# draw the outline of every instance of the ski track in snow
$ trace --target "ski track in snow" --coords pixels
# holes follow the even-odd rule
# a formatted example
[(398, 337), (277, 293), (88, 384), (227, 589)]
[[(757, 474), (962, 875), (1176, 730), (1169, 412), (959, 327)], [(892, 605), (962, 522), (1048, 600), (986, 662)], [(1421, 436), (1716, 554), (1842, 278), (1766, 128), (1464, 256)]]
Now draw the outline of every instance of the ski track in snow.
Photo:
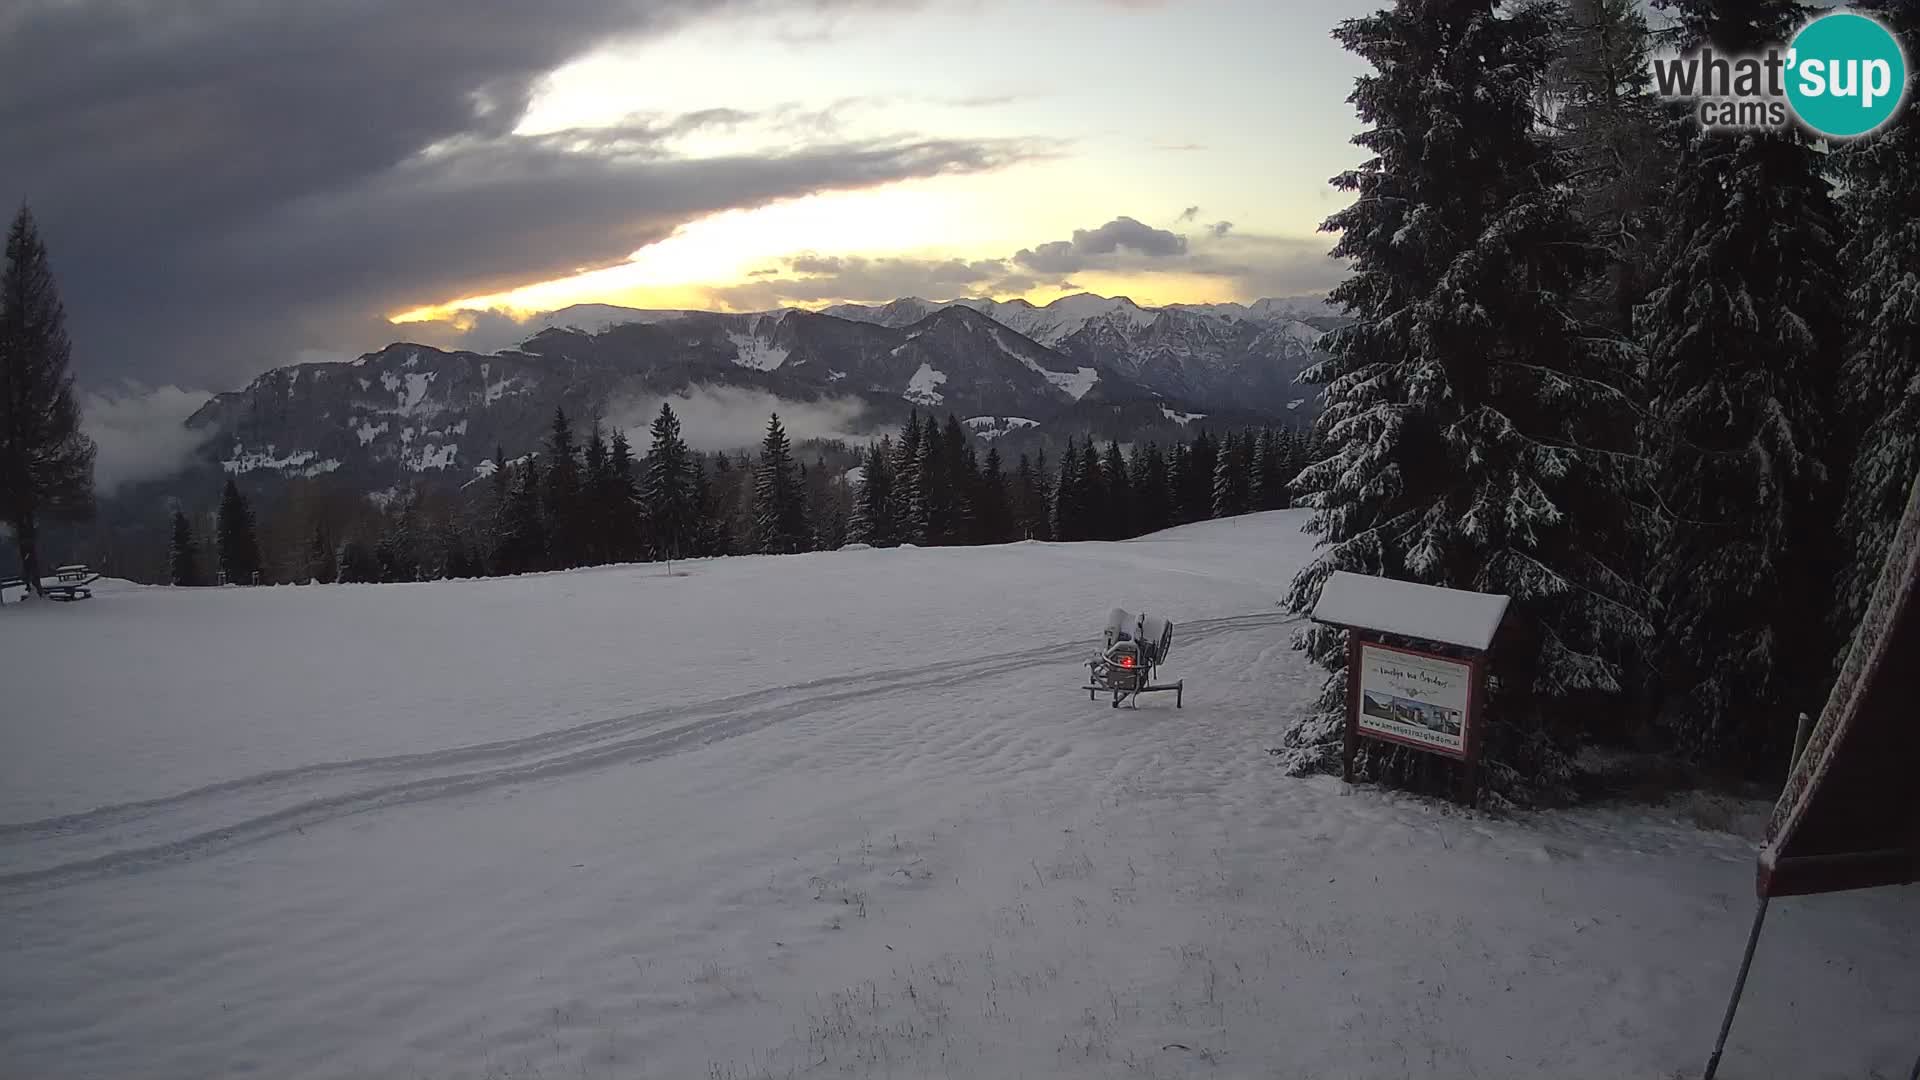
[[(281, 835), (345, 815), (528, 781), (558, 778), (580, 771), (650, 761), (693, 746), (704, 746), (815, 712), (883, 695), (937, 691), (1041, 665), (1052, 667), (1084, 657), (1091, 651), (1084, 640), (909, 669), (828, 678), (730, 697), (695, 706), (657, 710), (524, 738), (436, 752), (324, 763), (223, 782), (175, 795), (26, 823), (0, 825), (0, 888), (51, 885), (214, 852)], [(1183, 645), (1194, 645), (1223, 633), (1299, 621), (1292, 615), (1258, 613), (1188, 624), (1180, 630)]]
[[(0, 846), (0, 1076), (531, 1078), (877, 1076), (1249, 1077), (1660, 1080), (1696, 1074), (1715, 1030), (1751, 912), (1753, 845), (1662, 808), (1607, 808), (1502, 818), (1325, 778), (1287, 779), (1265, 752), (1324, 679), (1289, 646), (1298, 623), (1274, 603), (1312, 544), (1284, 512), (1186, 527), (1129, 542), (856, 552), (710, 562), (682, 580), (622, 568), (492, 582), (290, 590), (104, 590), (93, 604), (0, 611), (0, 650), (57, 676), (69, 654), (129, 685), (38, 681), (16, 687), (0, 731), (15, 754)], [(1905, 1075), (1920, 997), (1919, 891), (1908, 888), (1776, 902), (1721, 1074), (1725, 1079)], [(1118, 711), (1080, 689), (1093, 638), (1113, 605), (1170, 616), (1178, 626), (1166, 678), (1186, 680), (1185, 708), (1160, 694)], [(649, 640), (654, 611), (672, 617), (673, 634)]]

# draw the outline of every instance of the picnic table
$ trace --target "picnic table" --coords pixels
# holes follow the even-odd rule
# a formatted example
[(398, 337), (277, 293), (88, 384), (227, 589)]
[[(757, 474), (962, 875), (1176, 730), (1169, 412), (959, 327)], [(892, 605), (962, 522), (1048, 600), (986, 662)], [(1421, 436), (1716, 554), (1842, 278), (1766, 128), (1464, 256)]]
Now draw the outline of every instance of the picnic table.
[[(82, 564), (69, 564), (54, 569), (54, 584), (48, 586), (42, 578), (42, 593), (50, 599), (67, 602), (92, 598), (90, 585), (103, 576)], [(28, 584), (23, 577), (0, 579), (0, 590), (15, 587), (24, 587)]]

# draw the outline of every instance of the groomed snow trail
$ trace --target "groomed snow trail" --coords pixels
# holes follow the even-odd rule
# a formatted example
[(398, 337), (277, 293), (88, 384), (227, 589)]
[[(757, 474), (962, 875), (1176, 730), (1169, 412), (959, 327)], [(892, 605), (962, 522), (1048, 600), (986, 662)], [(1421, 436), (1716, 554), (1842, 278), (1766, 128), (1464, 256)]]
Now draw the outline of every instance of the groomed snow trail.
[[(692, 563), (684, 579), (637, 567), (464, 584), (103, 594), (96, 603), (0, 614), (0, 650), (46, 675), (117, 674), (27, 683), (0, 726), (12, 756), (0, 766), (0, 1076), (293, 1077), (1227, 1076), (1664, 1078), (1699, 1068), (1749, 916), (1752, 846), (1649, 809), (1492, 819), (1325, 779), (1287, 780), (1263, 752), (1318, 687), (1275, 603), (1311, 545), (1291, 512), (1188, 527), (1130, 543), (868, 552)], [(1892, 1075), (1911, 1060), (1920, 980), (1914, 889), (1777, 903), (1723, 1077)], [(1086, 700), (1078, 666), (1112, 605), (1166, 614), (1179, 624), (1169, 676), (1187, 678), (1186, 709), (1152, 697), (1135, 711)]]

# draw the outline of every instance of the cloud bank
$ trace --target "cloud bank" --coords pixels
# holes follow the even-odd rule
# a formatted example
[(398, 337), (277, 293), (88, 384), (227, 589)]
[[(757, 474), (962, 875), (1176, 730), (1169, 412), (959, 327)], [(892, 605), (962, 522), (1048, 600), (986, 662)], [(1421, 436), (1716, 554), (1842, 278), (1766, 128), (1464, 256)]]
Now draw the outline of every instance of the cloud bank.
[(213, 395), (169, 385), (151, 389), (128, 385), (107, 393), (94, 392), (81, 394), (82, 431), (96, 442), (95, 487), (98, 495), (109, 496), (125, 485), (162, 477), (180, 471), (213, 433), (189, 431), (184, 421)]
[(813, 438), (864, 441), (868, 436), (859, 433), (866, 406), (855, 399), (831, 398), (809, 403), (784, 400), (758, 389), (699, 386), (671, 396), (649, 396), (627, 399), (609, 407), (607, 424), (626, 433), (638, 456), (644, 456), (651, 442), (650, 427), (663, 401), (670, 403), (681, 424), (683, 436), (695, 450), (711, 452), (757, 447), (764, 437), (769, 416), (777, 412), (791, 442), (796, 444)]

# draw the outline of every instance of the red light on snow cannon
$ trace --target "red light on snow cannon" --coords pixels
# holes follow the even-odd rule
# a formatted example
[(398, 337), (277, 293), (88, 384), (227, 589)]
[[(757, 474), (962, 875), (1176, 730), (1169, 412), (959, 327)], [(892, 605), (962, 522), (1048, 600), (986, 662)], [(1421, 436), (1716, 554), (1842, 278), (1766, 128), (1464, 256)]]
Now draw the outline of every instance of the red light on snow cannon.
[(1124, 654), (1119, 657), (1119, 666), (1126, 668), (1131, 668), (1135, 667), (1135, 661), (1133, 656)]

